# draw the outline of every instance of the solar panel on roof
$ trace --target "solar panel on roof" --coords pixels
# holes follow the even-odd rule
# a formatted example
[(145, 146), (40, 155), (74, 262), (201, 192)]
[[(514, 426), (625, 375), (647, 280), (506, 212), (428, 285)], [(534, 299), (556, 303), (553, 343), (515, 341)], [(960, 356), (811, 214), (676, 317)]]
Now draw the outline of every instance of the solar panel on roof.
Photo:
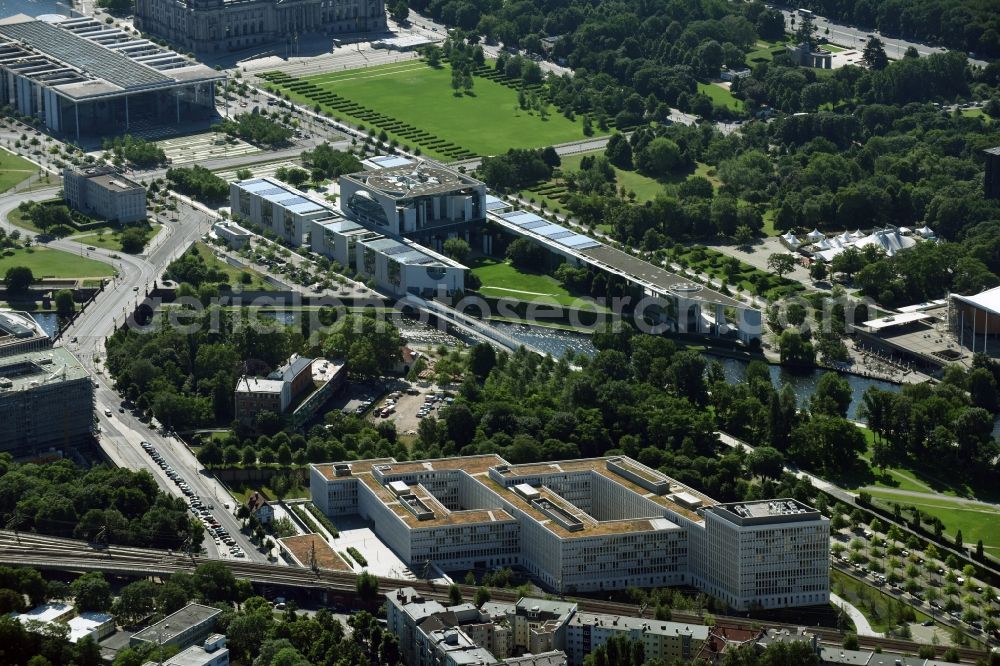
[(281, 188), (273, 187), (272, 188), (264, 189), (256, 191), (255, 194), (262, 196), (272, 196), (286, 191)]
[(544, 222), (546, 221), (536, 215), (523, 211), (512, 211), (512, 212), (498, 214), (504, 219), (516, 225), (521, 226), (533, 222), (540, 221)]
[(561, 238), (556, 241), (565, 246), (577, 249), (585, 249), (600, 246), (600, 243), (584, 235), (575, 234), (574, 236)]
[(534, 230), (535, 229), (548, 226), (550, 224), (544, 220), (539, 219), (537, 220), (533, 220), (520, 225), (524, 229)]
[(565, 229), (561, 232), (549, 235), (548, 238), (554, 240), (558, 240), (564, 238), (570, 237), (576, 235), (575, 232), (570, 231)]
[(537, 234), (548, 238), (554, 235), (567, 231), (564, 227), (556, 224), (549, 224), (544, 226), (532, 228), (532, 231)]

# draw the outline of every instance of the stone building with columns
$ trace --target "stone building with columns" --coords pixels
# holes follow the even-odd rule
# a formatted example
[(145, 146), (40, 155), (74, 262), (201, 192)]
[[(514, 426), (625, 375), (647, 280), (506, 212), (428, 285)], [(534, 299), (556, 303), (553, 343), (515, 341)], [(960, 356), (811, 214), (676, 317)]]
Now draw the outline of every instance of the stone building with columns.
[(384, 31), (386, 27), (384, 0), (136, 0), (135, 25), (145, 33), (160, 37), (179, 47), (198, 53), (232, 51), (275, 42), (293, 43), (306, 34), (324, 34), (328, 35)]

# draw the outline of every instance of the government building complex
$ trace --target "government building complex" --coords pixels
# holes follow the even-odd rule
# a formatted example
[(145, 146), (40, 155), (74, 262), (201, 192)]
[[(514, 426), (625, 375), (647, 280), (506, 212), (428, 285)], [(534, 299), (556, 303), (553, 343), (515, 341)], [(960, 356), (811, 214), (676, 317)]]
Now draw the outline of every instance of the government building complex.
[(180, 47), (199, 53), (237, 50), (264, 44), (293, 40), (311, 32), (329, 35), (385, 31), (386, 27), (384, 0), (298, 0), (291, 2), (276, 0), (136, 0), (135, 25), (144, 32), (163, 38)]
[(328, 516), (358, 515), (370, 522), (377, 535), (414, 571), (463, 571), (501, 567), (521, 567), (548, 589), (568, 594), (640, 587), (690, 585), (713, 595), (735, 609), (778, 608), (827, 604), (829, 595), (829, 521), (816, 510), (790, 498), (721, 504), (653, 469), (624, 456), (514, 465), (493, 454), (398, 463), (391, 458), (313, 465), (309, 468), (312, 502)]
[(216, 117), (214, 84), (226, 78), (223, 74), (125, 30), (87, 17), (75, 18), (47, 15), (38, 20), (22, 14), (0, 20), (0, 105), (8, 105), (23, 115), (38, 118), (49, 132), (75, 140), (140, 132), (176, 133), (180, 123), (204, 122)]

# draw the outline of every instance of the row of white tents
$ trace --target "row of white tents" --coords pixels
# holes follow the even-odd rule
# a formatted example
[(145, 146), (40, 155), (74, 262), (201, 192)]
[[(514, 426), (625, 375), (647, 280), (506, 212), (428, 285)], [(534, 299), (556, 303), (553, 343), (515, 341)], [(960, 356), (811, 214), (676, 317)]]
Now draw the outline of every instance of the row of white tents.
[(879, 229), (874, 230), (869, 234), (865, 234), (859, 229), (853, 232), (846, 231), (840, 234), (828, 236), (816, 229), (800, 238), (790, 231), (781, 236), (783, 243), (791, 250), (802, 250), (810, 252), (814, 258), (828, 262), (849, 247), (862, 248), (871, 245), (880, 246), (889, 257), (899, 252), (914, 247), (917, 242), (913, 235), (928, 240), (936, 239), (934, 231), (926, 226), (913, 230), (906, 227)]

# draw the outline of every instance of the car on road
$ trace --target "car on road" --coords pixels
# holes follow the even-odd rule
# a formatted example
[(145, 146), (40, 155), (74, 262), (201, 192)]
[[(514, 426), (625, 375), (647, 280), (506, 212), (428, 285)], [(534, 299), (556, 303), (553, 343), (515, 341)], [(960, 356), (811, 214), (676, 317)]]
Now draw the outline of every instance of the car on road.
[(110, 409), (106, 409), (105, 412), (105, 416), (110, 418), (113, 414), (111, 410)]
[(92, 251), (96, 250), (96, 247), (92, 246), (87, 246), (86, 249), (90, 251)]
[(125, 414), (125, 410), (124, 407), (119, 407), (119, 413)]

